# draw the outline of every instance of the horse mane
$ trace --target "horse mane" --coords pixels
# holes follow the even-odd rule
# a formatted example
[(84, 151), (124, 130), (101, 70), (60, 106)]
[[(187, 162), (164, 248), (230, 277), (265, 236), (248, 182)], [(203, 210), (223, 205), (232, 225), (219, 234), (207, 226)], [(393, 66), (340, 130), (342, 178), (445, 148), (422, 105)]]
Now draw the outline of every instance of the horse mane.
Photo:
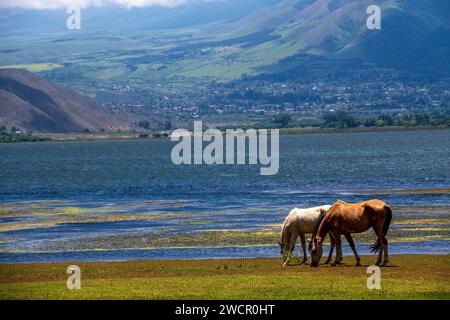
[(280, 235), (279, 245), (282, 247), (284, 245), (283, 240), (283, 235), (285, 231), (285, 228), (286, 220), (285, 223), (283, 223)]
[(286, 225), (288, 221), (291, 216), (292, 210), (285, 219), (282, 226), (281, 231), (279, 243), (281, 247), (282, 246), (284, 245), (283, 240), (283, 236), (285, 231)]
[(324, 218), (325, 218), (326, 214), (329, 211), (321, 211), (318, 219), (311, 235), (311, 239), (309, 242), (309, 250), (311, 253), (313, 239), (315, 238), (318, 232), (319, 227)]
[(318, 230), (321, 223), (325, 217), (328, 211), (324, 211), (326, 212), (321, 211), (319, 217), (313, 230), (312, 236), (312, 240), (317, 234)]
[(326, 222), (327, 217), (331, 217), (330, 216), (337, 208), (336, 204), (335, 204), (327, 211), (323, 213), (320, 214), (318, 221), (315, 227), (313, 232), (312, 239), (319, 235), (322, 239), (322, 242), (330, 230), (330, 226)]

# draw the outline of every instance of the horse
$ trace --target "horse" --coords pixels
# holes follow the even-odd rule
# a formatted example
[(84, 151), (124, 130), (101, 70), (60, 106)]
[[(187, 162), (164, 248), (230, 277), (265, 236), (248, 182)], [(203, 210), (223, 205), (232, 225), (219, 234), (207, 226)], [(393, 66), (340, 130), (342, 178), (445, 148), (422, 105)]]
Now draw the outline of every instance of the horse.
[[(330, 205), (321, 206), (312, 208), (302, 209), (295, 208), (290, 211), (283, 224), (281, 234), (281, 241), (279, 243), (283, 260), (283, 266), (287, 266), (290, 261), (292, 253), (294, 249), (296, 240), (300, 235), (303, 253), (303, 260), (301, 265), (307, 261), (306, 245), (305, 234), (310, 233), (312, 234), (315, 229), (317, 229), (317, 225), (320, 220), (331, 207)], [(331, 244), (328, 260), (331, 261), (332, 255), (334, 248), (334, 240), (332, 237)]]
[[(318, 228), (316, 236), (313, 238), (310, 251), (312, 267), (317, 267), (323, 252), (322, 245), (324, 239), (328, 233), (333, 234), (337, 251), (336, 260), (333, 265), (339, 264), (342, 256), (342, 250), (340, 237), (342, 233), (346, 237), (355, 256), (357, 266), (360, 266), (360, 258), (356, 250), (351, 234), (364, 232), (371, 228), (375, 231), (377, 238), (376, 242), (371, 246), (372, 252), (379, 252), (378, 258), (376, 264), (384, 266), (388, 263), (388, 242), (386, 237), (392, 218), (392, 210), (387, 204), (380, 200), (375, 199), (367, 201), (353, 204), (340, 201), (335, 203), (322, 218)], [(383, 253), (384, 251), (384, 258), (383, 263), (381, 263)]]

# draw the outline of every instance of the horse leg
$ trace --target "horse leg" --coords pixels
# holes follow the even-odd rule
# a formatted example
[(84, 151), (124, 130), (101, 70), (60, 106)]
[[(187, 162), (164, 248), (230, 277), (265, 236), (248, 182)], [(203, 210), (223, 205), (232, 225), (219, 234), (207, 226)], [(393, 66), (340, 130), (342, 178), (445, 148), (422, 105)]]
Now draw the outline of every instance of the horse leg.
[(329, 254), (326, 261), (325, 260), (325, 264), (327, 264), (331, 262), (334, 249), (335, 245), (335, 241), (334, 237), (332, 233), (329, 233), (330, 239), (330, 249)]
[(298, 233), (294, 233), (291, 235), (290, 244), (291, 244), (289, 252), (290, 257), (292, 257), (292, 255), (294, 251), (295, 245), (299, 234)]
[[(343, 260), (343, 255), (342, 244), (341, 235), (340, 233), (338, 237), (339, 241), (339, 250), (340, 251), (336, 250), (336, 256), (337, 264), (341, 264)], [(337, 241), (335, 238), (336, 247), (337, 249)]]
[(303, 261), (299, 264), (302, 265), (307, 261), (306, 244), (305, 234), (300, 233), (301, 245), (302, 245), (303, 255)]
[(342, 250), (340, 234), (336, 233), (334, 233), (336, 249), (336, 257), (335, 261), (332, 265), (332, 266), (336, 266), (336, 265), (341, 263), (342, 257)]
[(289, 242), (288, 247), (288, 252), (283, 264), (283, 266), (288, 266), (290, 262), (291, 256), (291, 246)]
[(297, 233), (293, 233), (290, 238), (290, 241), (288, 249), (288, 255), (284, 264), (282, 265), (284, 266), (288, 266), (294, 249), (296, 240), (298, 236), (298, 234)]
[[(290, 258), (290, 250), (291, 246), (290, 239), (291, 239), (290, 232), (289, 234), (286, 230), (287, 235), (283, 235), (284, 238), (283, 241), (283, 245), (282, 252), (284, 252), (285, 249), (289, 250), (288, 251), (286, 255), (285, 257), (283, 253), (283, 257), (283, 266), (287, 266), (289, 264)], [(287, 242), (287, 244), (285, 244), (285, 241)], [(285, 240), (284, 239), (287, 239)]]
[(283, 265), (284, 267), (289, 265), (290, 259), (290, 251), (288, 251), (288, 253), (283, 263)]
[(344, 234), (351, 248), (354, 253), (356, 261), (356, 266), (361, 266), (360, 259), (360, 258), (356, 250), (356, 248), (352, 237), (350, 233), (346, 233)]

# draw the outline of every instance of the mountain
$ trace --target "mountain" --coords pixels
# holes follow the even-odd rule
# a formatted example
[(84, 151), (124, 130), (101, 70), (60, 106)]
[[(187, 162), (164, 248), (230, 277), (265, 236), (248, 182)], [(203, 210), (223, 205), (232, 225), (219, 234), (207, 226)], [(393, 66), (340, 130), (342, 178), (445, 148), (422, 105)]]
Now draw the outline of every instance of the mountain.
[[(100, 34), (110, 34), (115, 32), (124, 33), (195, 27), (211, 23), (225, 23), (239, 19), (249, 13), (262, 7), (274, 4), (282, 0), (221, 0), (217, 1), (198, 1), (190, 2), (174, 7), (151, 6), (147, 7), (134, 7), (128, 8), (114, 5), (96, 6), (86, 8), (81, 10), (81, 30), (77, 31), (76, 36), (81, 36), (85, 35), (96, 36)], [(3, 37), (11, 39), (34, 39), (58, 37), (67, 35), (66, 22), (68, 15), (65, 8), (49, 10), (36, 10), (17, 8), (4, 8), (0, 7), (0, 32)]]
[[(418, 76), (448, 77), (450, 73), (450, 0), (380, 0), (376, 2), (381, 8), (382, 30), (368, 30), (366, 26), (367, 8), (374, 1), (368, 0), (213, 0), (189, 2), (174, 8), (153, 7), (128, 9), (116, 6), (82, 9), (82, 26), (80, 31), (65, 30), (65, 15), (63, 11), (8, 9), (0, 10), (0, 30), (4, 40), (0, 45), (0, 60), (4, 66), (20, 65), (60, 84), (76, 85), (84, 92), (94, 95), (103, 93), (91, 87), (93, 83), (106, 83), (110, 85), (132, 85), (146, 91), (162, 84), (176, 83), (177, 87), (195, 85), (195, 80), (228, 82), (246, 76), (279, 79), (319, 76), (326, 79), (328, 73), (337, 74), (357, 70), (361, 74), (382, 70), (392, 70)], [(42, 70), (41, 65), (57, 66)]]
[(81, 95), (69, 89), (54, 85), (30, 72), (20, 69), (0, 69), (0, 126), (17, 127), (23, 130), (50, 133), (59, 133), (80, 132), (88, 130), (93, 131), (107, 131), (128, 130), (129, 119), (124, 115), (110, 111), (92, 99)]
[(381, 9), (382, 30), (370, 30), (366, 28), (367, 7), (374, 2), (369, 0), (285, 0), (279, 3), (256, 10), (236, 21), (209, 30), (203, 34), (215, 32), (215, 36), (225, 32), (233, 38), (258, 32), (263, 32), (276, 37), (240, 53), (245, 57), (259, 57), (259, 62), (254, 69), (257, 73), (264, 72), (294, 72), (299, 65), (303, 66), (312, 60), (322, 59), (332, 67), (342, 63), (344, 68), (353, 64), (373, 64), (381, 68), (391, 68), (405, 71), (431, 71), (447, 75), (450, 70), (450, 2), (445, 0), (412, 1), (408, 0), (382, 0), (377, 2)]

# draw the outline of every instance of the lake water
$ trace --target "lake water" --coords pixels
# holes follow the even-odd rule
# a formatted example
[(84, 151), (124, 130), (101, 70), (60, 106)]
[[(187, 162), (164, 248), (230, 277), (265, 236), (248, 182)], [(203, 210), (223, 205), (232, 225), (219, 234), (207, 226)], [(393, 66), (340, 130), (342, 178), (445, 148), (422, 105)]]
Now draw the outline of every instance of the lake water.
[[(338, 199), (354, 202), (378, 197), (394, 207), (391, 253), (450, 253), (450, 193), (450, 130), (289, 135), (280, 137), (280, 170), (276, 176), (260, 176), (260, 166), (226, 165), (208, 166), (204, 165), (174, 166), (169, 155), (174, 143), (164, 139), (131, 141), (86, 142), (19, 144), (0, 144), (0, 262), (156, 259), (241, 257), (276, 257), (279, 251), (276, 244), (279, 225), (292, 207), (308, 207), (332, 203)], [(361, 253), (367, 253), (368, 244), (375, 239), (363, 237), (358, 242)], [(415, 189), (432, 189), (421, 193)]]

